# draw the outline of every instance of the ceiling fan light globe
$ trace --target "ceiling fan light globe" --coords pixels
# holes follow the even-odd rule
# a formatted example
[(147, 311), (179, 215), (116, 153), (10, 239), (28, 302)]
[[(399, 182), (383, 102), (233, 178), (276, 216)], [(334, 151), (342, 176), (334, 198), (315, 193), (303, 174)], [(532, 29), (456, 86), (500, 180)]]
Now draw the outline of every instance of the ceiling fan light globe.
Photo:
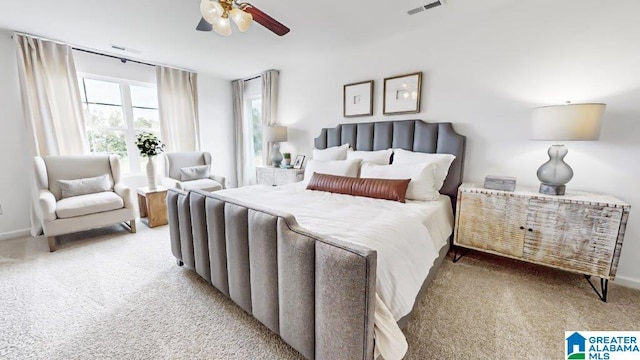
[(238, 27), (239, 31), (244, 32), (249, 28), (251, 24), (253, 19), (252, 15), (242, 10), (237, 8), (233, 8), (230, 12), (230, 17)]
[(220, 17), (212, 24), (213, 28), (214, 31), (219, 34), (225, 36), (229, 36), (233, 33), (232, 32), (231, 26), (229, 18), (226, 18)]
[(220, 4), (216, 1), (206, 0), (202, 0), (200, 6), (201, 14), (204, 19), (212, 25), (217, 22), (220, 17), (224, 14), (224, 10)]

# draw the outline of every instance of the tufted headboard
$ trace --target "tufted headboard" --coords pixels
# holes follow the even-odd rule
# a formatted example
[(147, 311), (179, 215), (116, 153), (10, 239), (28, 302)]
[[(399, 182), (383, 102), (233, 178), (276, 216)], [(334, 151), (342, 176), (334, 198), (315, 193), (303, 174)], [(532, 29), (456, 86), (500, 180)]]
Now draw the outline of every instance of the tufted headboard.
[(364, 123), (341, 124), (334, 128), (323, 128), (320, 134), (314, 141), (315, 148), (322, 149), (349, 143), (354, 150), (367, 151), (385, 150), (391, 148), (400, 148), (416, 152), (431, 153), (447, 153), (457, 156), (450, 168), (448, 175), (440, 192), (451, 197), (455, 208), (458, 187), (462, 184), (465, 147), (465, 137), (455, 132), (451, 123), (427, 123), (421, 120), (401, 120)]

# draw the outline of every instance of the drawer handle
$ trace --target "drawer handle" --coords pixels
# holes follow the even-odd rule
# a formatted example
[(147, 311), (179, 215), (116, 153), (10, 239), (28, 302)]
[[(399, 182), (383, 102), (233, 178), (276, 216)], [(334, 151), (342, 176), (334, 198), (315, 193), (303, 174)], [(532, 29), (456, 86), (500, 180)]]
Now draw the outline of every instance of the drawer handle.
[(529, 232), (533, 232), (533, 229), (532, 228), (528, 228), (528, 230)]
[(526, 228), (524, 226), (520, 226), (520, 229), (523, 230)]

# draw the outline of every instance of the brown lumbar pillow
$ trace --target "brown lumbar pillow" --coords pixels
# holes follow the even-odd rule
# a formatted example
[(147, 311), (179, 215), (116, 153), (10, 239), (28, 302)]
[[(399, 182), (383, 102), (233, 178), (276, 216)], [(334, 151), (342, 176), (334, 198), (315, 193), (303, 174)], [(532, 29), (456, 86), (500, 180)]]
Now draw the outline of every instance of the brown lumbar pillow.
[(310, 190), (326, 191), (327, 192), (382, 199), (405, 202), (405, 196), (409, 183), (412, 179), (388, 179), (356, 178), (330, 175), (318, 173), (314, 173), (306, 188)]

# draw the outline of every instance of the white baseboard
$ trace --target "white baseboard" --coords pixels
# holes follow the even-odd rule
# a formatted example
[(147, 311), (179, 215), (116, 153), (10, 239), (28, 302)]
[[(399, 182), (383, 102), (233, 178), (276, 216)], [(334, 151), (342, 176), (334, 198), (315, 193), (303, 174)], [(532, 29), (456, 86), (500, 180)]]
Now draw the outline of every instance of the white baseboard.
[(10, 232), (0, 233), (0, 241), (23, 237), (31, 236), (31, 234), (30, 229), (22, 229), (20, 230), (12, 231)]
[(618, 285), (636, 289), (640, 289), (640, 279), (636, 279), (628, 277), (622, 276), (616, 276), (614, 283)]

